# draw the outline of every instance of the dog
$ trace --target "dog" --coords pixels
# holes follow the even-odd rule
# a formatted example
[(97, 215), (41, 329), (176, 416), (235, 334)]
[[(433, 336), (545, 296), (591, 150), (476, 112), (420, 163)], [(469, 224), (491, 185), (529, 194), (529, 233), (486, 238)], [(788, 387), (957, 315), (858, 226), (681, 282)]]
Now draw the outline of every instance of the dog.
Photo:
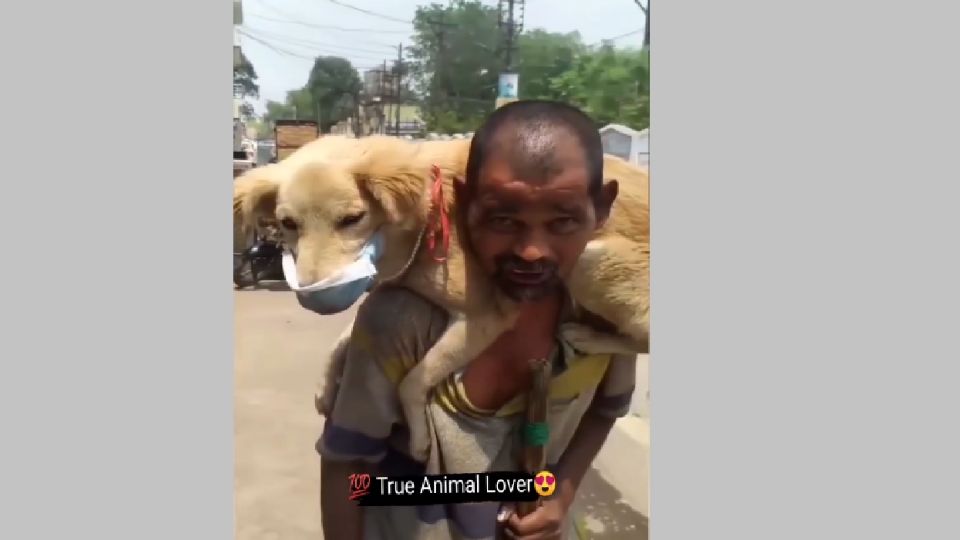
[[(372, 136), (356, 139), (328, 136), (308, 144), (269, 171), (267, 166), (236, 179), (234, 197), (235, 216), (245, 223), (255, 223), (260, 216), (276, 220), (283, 232), (285, 244), (295, 251), (297, 280), (305, 285), (329, 277), (354, 260), (364, 243), (377, 231), (384, 233), (384, 252), (377, 264), (377, 283), (398, 282), (450, 312), (452, 320), (442, 337), (401, 383), (398, 390), (410, 432), (412, 458), (425, 461), (430, 440), (424, 411), (432, 388), (483, 351), (516, 320), (516, 303), (500, 293), (457, 240), (463, 236), (463, 225), (454, 203), (453, 179), (463, 177), (471, 140), (412, 142), (385, 136)], [(648, 173), (617, 157), (606, 154), (604, 158), (604, 182), (617, 181), (620, 189), (608, 220), (588, 244), (566, 285), (575, 301), (587, 311), (611, 323), (619, 333), (604, 333), (583, 325), (570, 325), (563, 329), (565, 337), (584, 353), (647, 353), (649, 334), (649, 234)], [(449, 248), (441, 264), (422, 245), (429, 222), (441, 206), (451, 217)], [(350, 334), (345, 332), (335, 347), (318, 408), (324, 413), (332, 402)], [(434, 166), (440, 172), (442, 198), (432, 197)]]

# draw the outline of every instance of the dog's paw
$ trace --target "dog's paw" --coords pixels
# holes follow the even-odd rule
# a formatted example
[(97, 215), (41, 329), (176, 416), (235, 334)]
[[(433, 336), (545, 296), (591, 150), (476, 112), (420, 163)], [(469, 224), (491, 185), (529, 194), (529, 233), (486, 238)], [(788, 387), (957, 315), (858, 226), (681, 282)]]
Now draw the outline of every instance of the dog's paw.
[(630, 339), (623, 336), (598, 331), (591, 327), (577, 323), (567, 323), (560, 326), (561, 338), (576, 350), (586, 354), (638, 354), (644, 351)]
[(430, 441), (429, 430), (423, 417), (419, 419), (408, 419), (409, 439), (409, 449), (411, 457), (418, 462), (425, 463), (429, 455)]

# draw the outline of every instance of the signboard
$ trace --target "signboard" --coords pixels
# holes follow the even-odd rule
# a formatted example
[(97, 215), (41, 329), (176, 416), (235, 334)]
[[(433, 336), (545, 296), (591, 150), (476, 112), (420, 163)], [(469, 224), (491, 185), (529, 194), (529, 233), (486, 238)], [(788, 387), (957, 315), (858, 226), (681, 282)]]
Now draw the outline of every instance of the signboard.
[(502, 73), (499, 75), (498, 94), (498, 98), (510, 100), (516, 100), (518, 97), (519, 83), (518, 78), (518, 74), (514, 73)]

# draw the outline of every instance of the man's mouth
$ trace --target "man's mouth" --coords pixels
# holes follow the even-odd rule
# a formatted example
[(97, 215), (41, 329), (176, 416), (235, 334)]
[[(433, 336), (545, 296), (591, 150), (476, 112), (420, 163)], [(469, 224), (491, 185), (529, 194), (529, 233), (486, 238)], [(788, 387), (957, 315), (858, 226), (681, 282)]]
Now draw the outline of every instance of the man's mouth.
[(546, 271), (533, 271), (511, 270), (506, 273), (509, 280), (522, 285), (538, 285), (547, 281), (550, 277), (550, 273)]

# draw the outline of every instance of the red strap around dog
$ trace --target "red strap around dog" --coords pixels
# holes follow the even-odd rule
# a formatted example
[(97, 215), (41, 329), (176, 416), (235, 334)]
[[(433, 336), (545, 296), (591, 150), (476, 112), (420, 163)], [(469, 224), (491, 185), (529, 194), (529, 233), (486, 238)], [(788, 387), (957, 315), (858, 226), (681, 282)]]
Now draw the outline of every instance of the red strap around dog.
[[(449, 218), (443, 195), (443, 179), (441, 171), (437, 165), (433, 165), (432, 169), (433, 175), (433, 181), (431, 201), (432, 215), (428, 220), (428, 228), (427, 233), (428, 247), (435, 262), (441, 263), (446, 261), (449, 248), (450, 228)], [(442, 246), (442, 253), (438, 254), (438, 239)]]

